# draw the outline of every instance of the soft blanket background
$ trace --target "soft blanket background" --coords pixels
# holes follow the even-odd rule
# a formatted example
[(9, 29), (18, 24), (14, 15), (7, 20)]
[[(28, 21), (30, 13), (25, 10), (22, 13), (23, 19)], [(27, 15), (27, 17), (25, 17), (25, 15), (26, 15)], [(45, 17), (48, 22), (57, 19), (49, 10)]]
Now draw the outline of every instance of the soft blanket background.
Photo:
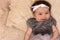
[[(34, 17), (32, 15), (32, 11), (31, 13), (30, 8), (31, 4), (35, 2), (37, 0), (0, 0), (0, 40), (24, 40), (25, 33), (27, 29), (26, 20), (31, 17)], [(60, 34), (60, 1), (58, 0), (46, 0), (49, 1), (52, 5), (52, 13), (53, 17), (57, 20), (57, 27)]]

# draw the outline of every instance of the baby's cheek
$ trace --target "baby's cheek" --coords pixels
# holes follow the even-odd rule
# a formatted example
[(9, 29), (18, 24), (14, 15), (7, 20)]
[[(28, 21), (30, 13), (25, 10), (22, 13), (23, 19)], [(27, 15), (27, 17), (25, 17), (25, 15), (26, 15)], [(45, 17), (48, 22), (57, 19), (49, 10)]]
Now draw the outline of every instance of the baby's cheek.
[(40, 21), (42, 19), (38, 17), (37, 20)]
[(47, 16), (46, 19), (49, 19), (50, 17), (51, 16)]

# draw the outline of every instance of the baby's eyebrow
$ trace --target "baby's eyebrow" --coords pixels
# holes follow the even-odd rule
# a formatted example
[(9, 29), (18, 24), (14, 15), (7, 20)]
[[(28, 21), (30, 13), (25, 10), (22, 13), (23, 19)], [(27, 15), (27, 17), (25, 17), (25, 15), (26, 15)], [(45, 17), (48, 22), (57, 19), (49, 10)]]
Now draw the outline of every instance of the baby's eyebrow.
[(49, 13), (47, 12), (49, 11), (45, 12), (45, 13)]

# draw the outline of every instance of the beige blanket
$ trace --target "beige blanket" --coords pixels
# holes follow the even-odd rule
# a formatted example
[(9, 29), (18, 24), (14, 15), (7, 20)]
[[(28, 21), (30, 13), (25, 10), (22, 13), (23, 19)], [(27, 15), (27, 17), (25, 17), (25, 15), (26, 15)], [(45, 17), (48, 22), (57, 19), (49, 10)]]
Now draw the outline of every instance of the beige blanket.
[[(24, 40), (24, 36), (27, 29), (26, 20), (31, 17), (33, 17), (31, 10), (30, 12), (30, 8), (31, 4), (36, 0), (0, 0), (0, 40)], [(60, 5), (60, 1), (58, 0), (52, 0), (54, 1), (50, 0), (49, 1), (50, 3), (51, 1), (52, 7), (52, 15), (56, 18), (57, 22), (57, 26), (59, 33), (60, 31), (59, 27), (60, 29), (60, 24), (59, 26), (60, 22), (60, 20), (59, 22), (60, 18), (60, 10), (59, 12), (60, 8), (59, 10), (60, 6), (59, 3)], [(48, 1), (48, 0), (47, 0), (47, 1)]]

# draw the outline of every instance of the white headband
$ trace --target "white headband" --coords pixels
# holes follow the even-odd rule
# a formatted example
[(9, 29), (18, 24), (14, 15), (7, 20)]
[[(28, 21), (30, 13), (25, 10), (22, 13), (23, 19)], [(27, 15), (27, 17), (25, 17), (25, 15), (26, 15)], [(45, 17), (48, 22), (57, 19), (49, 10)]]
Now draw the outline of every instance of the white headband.
[(44, 4), (40, 4), (40, 5), (33, 6), (32, 9), (33, 7), (33, 13), (37, 8), (42, 7), (46, 7), (50, 8)]

